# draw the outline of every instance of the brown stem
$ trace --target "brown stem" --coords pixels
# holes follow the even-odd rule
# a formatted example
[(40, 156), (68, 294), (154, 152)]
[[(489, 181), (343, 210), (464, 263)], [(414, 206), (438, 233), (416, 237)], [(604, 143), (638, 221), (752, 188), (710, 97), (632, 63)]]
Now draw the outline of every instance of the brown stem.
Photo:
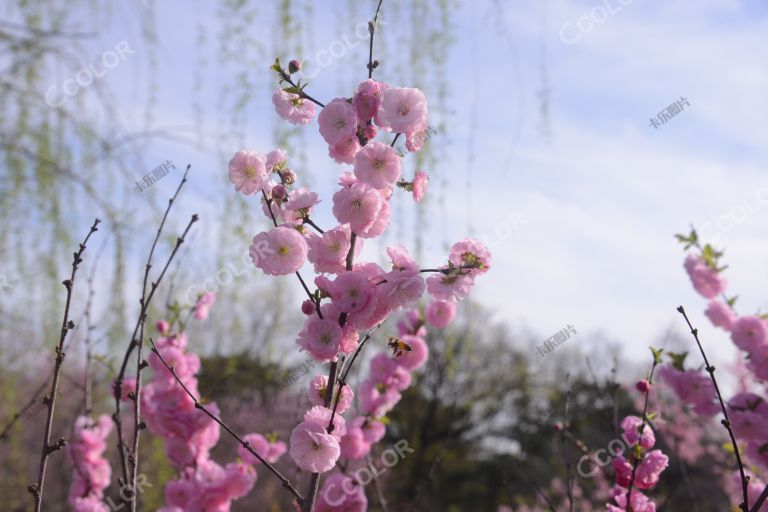
[(245, 440), (240, 436), (230, 427), (203, 405), (199, 401), (195, 395), (188, 388), (177, 374), (174, 368), (167, 363), (150, 337), (151, 351), (156, 355), (189, 397), (193, 400), (195, 407), (203, 412), (223, 428), (247, 450), (253, 455), (271, 472), (281, 481), (283, 486), (294, 496), (300, 505), (304, 503), (304, 498), (287, 478), (280, 473), (276, 468), (252, 448), (249, 442)]
[(714, 374), (716, 368), (710, 364), (698, 336), (698, 329), (693, 327), (682, 305), (676, 309), (684, 318), (696, 342), (705, 363), (705, 369), (709, 373), (719, 401), (724, 418), (721, 422), (728, 432), (730, 437), (740, 474), (743, 494), (743, 503), (739, 504), (739, 508), (745, 512), (750, 511), (749, 504), (748, 489), (749, 479), (746, 475), (744, 467), (738, 447), (735, 435), (732, 429), (723, 398)]
[(374, 18), (369, 24), (369, 31), (370, 35), (369, 46), (369, 59), (367, 67), (368, 69), (368, 78), (372, 80), (373, 71), (378, 63), (374, 64), (373, 59), (373, 53), (374, 37), (375, 29), (381, 7), (383, 0), (379, 0), (375, 14)]
[(47, 406), (47, 416), (40, 461), (37, 482), (28, 486), (28, 491), (34, 496), (34, 510), (37, 512), (41, 511), (44, 482), (48, 459), (50, 454), (66, 445), (66, 441), (62, 438), (54, 445), (50, 445), (50, 436), (53, 424), (56, 397), (58, 389), (58, 383), (65, 354), (64, 349), (64, 343), (68, 332), (74, 328), (74, 323), (69, 318), (69, 312), (71, 304), (72, 292), (77, 271), (81, 262), (86, 245), (92, 234), (98, 230), (100, 219), (96, 218), (84, 240), (79, 246), (79, 250), (74, 253), (70, 278), (63, 282), (67, 292), (65, 307), (58, 345), (55, 350), (56, 355), (50, 394), (44, 398), (44, 402)]

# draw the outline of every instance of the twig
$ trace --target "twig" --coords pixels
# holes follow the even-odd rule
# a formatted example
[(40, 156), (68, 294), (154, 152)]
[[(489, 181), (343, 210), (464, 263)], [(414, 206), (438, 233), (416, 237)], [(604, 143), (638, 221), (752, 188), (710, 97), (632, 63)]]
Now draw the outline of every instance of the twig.
[(81, 262), (88, 241), (93, 233), (97, 231), (100, 220), (96, 218), (84, 240), (79, 246), (79, 250), (74, 253), (70, 278), (63, 282), (67, 291), (67, 295), (59, 342), (55, 350), (56, 355), (50, 394), (42, 400), (47, 406), (47, 416), (38, 476), (36, 484), (30, 484), (27, 488), (34, 498), (34, 508), (35, 512), (41, 511), (44, 482), (48, 458), (50, 454), (66, 446), (66, 441), (61, 437), (54, 446), (50, 444), (50, 436), (53, 424), (53, 419), (58, 383), (65, 354), (64, 349), (64, 343), (68, 332), (74, 328), (74, 323), (69, 318), (73, 287), (77, 271)]
[(304, 503), (304, 498), (288, 479), (284, 476), (270, 463), (252, 448), (249, 442), (245, 440), (234, 431), (216, 415), (199, 402), (196, 396), (188, 388), (177, 374), (172, 366), (170, 366), (160, 353), (151, 337), (150, 336), (151, 351), (156, 355), (189, 397), (193, 400), (195, 408), (203, 412), (223, 428), (247, 450), (253, 455), (271, 472), (281, 481), (283, 486), (294, 496), (300, 505)]
[[(118, 453), (119, 451), (122, 478), (119, 483), (121, 488), (127, 487), (131, 491), (130, 496), (135, 488), (135, 469), (138, 463), (134, 455), (133, 468), (129, 475), (128, 460), (128, 448), (124, 440), (121, 417), (121, 405), (122, 387), (129, 360), (134, 349), (140, 346), (143, 340), (138, 338), (139, 334), (143, 337), (143, 328), (148, 308), (152, 298), (178, 250), (192, 226), (198, 219), (197, 213), (193, 215), (182, 235), (177, 240), (175, 246), (157, 280), (151, 283), (149, 294), (146, 293), (146, 285), (152, 257), (168, 215), (183, 186), (186, 182), (190, 166), (188, 166), (174, 194), (170, 199), (150, 250), (148, 261), (146, 266), (140, 303), (141, 309), (138, 317), (127, 349), (114, 385), (115, 411), (113, 419), (116, 425)], [(138, 403), (138, 380), (137, 389), (134, 395), (134, 401)], [(134, 410), (135, 414), (139, 412), (135, 406)]]
[(33, 392), (32, 397), (22, 408), (15, 412), (9, 421), (0, 433), (0, 441), (8, 438), (10, 431), (15, 424), (20, 418), (24, 417), (29, 410), (38, 403), (39, 396), (48, 385), (51, 376), (50, 373), (37, 389)]
[(374, 63), (373, 58), (373, 51), (374, 37), (375, 29), (381, 6), (383, 0), (379, 0), (375, 14), (374, 19), (369, 22), (368, 26), (370, 35), (369, 46), (369, 61), (367, 66), (368, 70), (368, 78), (372, 79), (373, 74), (373, 70), (378, 66), (378, 61)]
[(688, 318), (682, 305), (676, 309), (684, 318), (696, 342), (705, 363), (705, 369), (709, 374), (718, 398), (724, 418), (721, 422), (728, 432), (731, 440), (738, 466), (742, 485), (743, 497), (743, 502), (738, 507), (745, 512), (750, 511), (749, 505), (748, 488), (749, 479), (746, 474), (737, 443), (718, 384), (714, 375), (715, 367), (710, 364), (698, 336), (698, 329), (694, 328)]
[(553, 512), (557, 512), (557, 511), (553, 504), (532, 476), (526, 471), (522, 467), (518, 459), (514, 459), (520, 473), (524, 475), (529, 481), (534, 488), (534, 489), (544, 500), (549, 508)]

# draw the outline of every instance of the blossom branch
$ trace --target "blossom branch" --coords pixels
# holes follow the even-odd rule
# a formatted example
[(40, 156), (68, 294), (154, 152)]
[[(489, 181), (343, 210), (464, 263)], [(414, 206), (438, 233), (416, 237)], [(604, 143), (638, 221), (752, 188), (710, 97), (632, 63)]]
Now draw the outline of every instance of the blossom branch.
[(739, 470), (742, 486), (743, 502), (738, 507), (745, 512), (750, 511), (748, 500), (748, 492), (749, 478), (746, 474), (737, 443), (719, 387), (714, 375), (715, 367), (710, 364), (698, 336), (698, 329), (694, 328), (688, 318), (683, 306), (679, 306), (677, 310), (684, 318), (696, 342), (705, 363), (705, 369), (709, 374), (718, 398), (724, 418), (721, 422), (728, 432), (730, 437)]
[(193, 401), (195, 408), (200, 410), (223, 428), (249, 452), (256, 457), (259, 461), (263, 465), (279, 479), (284, 487), (295, 497), (297, 502), (301, 505), (305, 502), (304, 498), (294, 486), (284, 475), (252, 448), (249, 442), (245, 440), (239, 435), (220, 418), (199, 402), (197, 398), (189, 389), (178, 375), (173, 367), (168, 364), (159, 351), (150, 336), (151, 351), (155, 354), (185, 392)]
[(340, 400), (343, 389), (346, 384), (348, 375), (352, 367), (363, 347), (373, 334), (382, 324), (378, 324), (370, 331), (366, 335), (358, 345), (350, 360), (341, 373), (338, 379), (338, 389), (335, 397), (329, 423), (326, 429), (330, 434), (334, 428), (334, 420)]
[[(654, 357), (652, 367), (649, 374), (648, 381), (649, 386), (645, 391), (644, 407), (643, 409), (642, 422), (639, 428), (640, 438), (644, 435), (645, 428), (648, 423), (648, 408), (650, 392), (650, 386), (653, 382), (653, 378), (655, 369), (660, 362), (660, 351), (657, 353), (654, 348), (652, 350)], [(640, 461), (640, 456), (635, 456), (633, 463), (632, 471), (626, 499), (627, 505), (631, 509), (631, 498), (636, 476), (637, 469)], [(640, 449), (640, 439), (635, 449)]]
[(75, 325), (69, 318), (72, 295), (76, 274), (81, 262), (88, 241), (93, 233), (97, 231), (100, 220), (96, 218), (84, 240), (80, 243), (78, 251), (74, 253), (70, 278), (62, 282), (68, 292), (67, 294), (59, 341), (55, 349), (56, 354), (50, 394), (42, 400), (47, 406), (47, 415), (42, 450), (39, 467), (37, 482), (28, 486), (28, 491), (33, 495), (35, 504), (33, 509), (37, 512), (41, 511), (44, 482), (48, 459), (50, 454), (66, 446), (66, 441), (61, 437), (55, 445), (50, 444), (50, 436), (53, 424), (53, 419), (55, 404), (62, 364), (65, 357), (64, 345), (67, 334)]
[[(564, 405), (564, 410), (563, 427), (561, 431), (561, 450), (566, 472), (567, 491), (566, 493), (569, 504), (569, 512), (573, 512), (573, 484), (572, 465), (568, 453), (568, 446), (566, 442), (566, 434), (568, 427), (569, 421), (568, 417), (569, 413), (570, 398), (571, 388), (569, 383), (568, 385)], [(570, 376), (566, 375), (566, 382), (570, 381)]]

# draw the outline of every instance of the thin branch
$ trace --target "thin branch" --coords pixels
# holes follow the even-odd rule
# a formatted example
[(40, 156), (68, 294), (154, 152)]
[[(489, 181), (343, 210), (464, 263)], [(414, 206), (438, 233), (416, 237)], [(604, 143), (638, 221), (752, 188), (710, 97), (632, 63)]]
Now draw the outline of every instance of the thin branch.
[(369, 59), (367, 67), (368, 69), (368, 78), (372, 79), (373, 74), (373, 70), (378, 66), (378, 61), (374, 63), (373, 58), (373, 54), (374, 36), (376, 25), (383, 0), (379, 0), (375, 14), (374, 19), (370, 21), (368, 26), (370, 35), (369, 46)]
[[(124, 440), (121, 416), (121, 405), (122, 387), (129, 360), (133, 350), (139, 346), (143, 340), (137, 339), (140, 333), (143, 338), (143, 329), (149, 304), (179, 248), (183, 243), (187, 234), (198, 218), (196, 214), (192, 216), (182, 235), (178, 238), (170, 256), (156, 281), (152, 282), (148, 295), (146, 287), (149, 271), (151, 267), (151, 260), (160, 237), (165, 223), (171, 209), (183, 186), (186, 182), (190, 166), (188, 166), (174, 194), (170, 199), (150, 250), (149, 256), (145, 269), (142, 292), (140, 303), (141, 308), (133, 332), (114, 385), (115, 412), (112, 418), (116, 425), (118, 451), (120, 456), (121, 475), (120, 488), (125, 487), (132, 491), (135, 487), (134, 475), (137, 462), (134, 455), (133, 468), (129, 474), (128, 459), (128, 448)], [(137, 382), (137, 390), (134, 396), (134, 401), (138, 403), (138, 380)], [(135, 406), (134, 413), (139, 412)], [(138, 423), (138, 419), (136, 419), (134, 426)]]
[(28, 486), (28, 491), (33, 495), (35, 504), (34, 508), (35, 512), (41, 512), (44, 482), (48, 459), (50, 454), (66, 445), (66, 441), (61, 437), (54, 446), (50, 444), (50, 436), (53, 424), (53, 420), (58, 383), (65, 354), (64, 345), (68, 332), (74, 328), (74, 323), (69, 318), (69, 313), (76, 274), (82, 259), (88, 241), (93, 233), (97, 231), (100, 220), (96, 218), (84, 240), (79, 246), (79, 250), (74, 253), (70, 278), (63, 282), (67, 292), (67, 296), (58, 345), (55, 350), (56, 355), (50, 394), (43, 399), (47, 407), (47, 416), (37, 482)]
[(51, 376), (50, 373), (37, 389), (33, 392), (32, 397), (21, 409), (14, 413), (9, 421), (0, 433), (0, 440), (8, 439), (10, 431), (17, 421), (26, 415), (29, 410), (38, 403), (39, 396), (45, 389), (48, 385)]
[(721, 422), (728, 432), (731, 440), (738, 466), (742, 485), (743, 497), (743, 503), (739, 504), (739, 508), (745, 512), (750, 511), (749, 505), (748, 488), (749, 479), (746, 474), (737, 443), (719, 387), (714, 375), (715, 367), (710, 364), (698, 336), (698, 329), (694, 328), (688, 318), (682, 305), (676, 309), (684, 318), (696, 342), (705, 363), (705, 369), (709, 373), (719, 401), (724, 418)]
[(159, 359), (190, 398), (193, 400), (195, 408), (203, 412), (223, 428), (247, 450), (253, 455), (271, 472), (281, 481), (283, 486), (294, 496), (300, 505), (304, 503), (304, 498), (288, 479), (284, 476), (270, 463), (252, 448), (249, 442), (245, 440), (234, 431), (216, 415), (199, 402), (197, 398), (188, 388), (177, 374), (172, 366), (170, 366), (160, 353), (151, 337), (149, 338), (151, 350)]

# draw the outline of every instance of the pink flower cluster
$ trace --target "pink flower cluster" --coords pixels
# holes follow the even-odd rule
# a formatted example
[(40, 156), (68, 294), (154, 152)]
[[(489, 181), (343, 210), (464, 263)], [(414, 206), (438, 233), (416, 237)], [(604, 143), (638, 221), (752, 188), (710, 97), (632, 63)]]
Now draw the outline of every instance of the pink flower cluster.
[[(717, 298), (725, 293), (726, 281), (721, 277), (722, 268), (718, 268), (717, 261), (723, 254), (706, 245), (701, 251), (701, 256), (689, 254), (685, 261), (685, 267), (697, 292), (709, 300), (705, 313), (713, 325), (730, 333), (731, 341), (746, 357), (746, 368), (752, 375), (753, 380), (759, 383), (768, 383), (768, 318), (756, 315), (738, 315), (733, 306), (736, 299)], [(727, 408), (734, 434), (742, 447), (746, 443), (745, 457), (756, 470), (768, 475), (768, 430), (765, 426), (768, 421), (768, 407), (765, 396), (746, 390), (747, 379), (742, 379), (742, 391), (728, 400)], [(668, 370), (671, 384), (677, 395), (689, 403), (695, 402), (694, 410), (700, 414), (713, 415), (719, 412), (719, 407), (711, 405), (711, 400), (716, 395), (709, 377), (698, 371), (698, 377), (679, 378), (681, 373)], [(680, 239), (690, 244), (695, 237), (693, 232), (690, 237)], [(758, 475), (752, 475), (752, 483), (758, 481)], [(750, 493), (756, 487), (750, 483)]]
[[(154, 351), (148, 358), (149, 365), (154, 370), (153, 379), (142, 388), (141, 399), (143, 414), (150, 431), (164, 439), (167, 457), (179, 471), (179, 477), (166, 483), (165, 492), (166, 505), (159, 510), (163, 512), (226, 512), (230, 510), (231, 501), (243, 497), (251, 490), (257, 479), (256, 470), (251, 466), (256, 460), (241, 455), (245, 462), (239, 463), (230, 463), (222, 467), (210, 458), (210, 451), (219, 440), (220, 426), (208, 416), (197, 409), (194, 401), (171, 374)], [(185, 333), (176, 333), (159, 339), (155, 344), (162, 357), (174, 370), (177, 376), (194, 395), (198, 396), (198, 382), (195, 376), (200, 368), (200, 359), (193, 353), (187, 352), (187, 338)], [(254, 434), (247, 438), (267, 454), (271, 445), (265, 441), (265, 446), (260, 445)], [(215, 403), (208, 403), (205, 408), (218, 415), (218, 408)], [(274, 458), (279, 457), (279, 447), (275, 447)], [(209, 308), (211, 303), (204, 303), (203, 307)]]
[[(616, 484), (612, 493), (612, 498), (616, 504), (607, 504), (608, 511), (615, 512), (627, 510), (627, 496), (629, 485), (632, 481), (632, 493), (629, 501), (633, 512), (655, 512), (657, 505), (638, 490), (648, 490), (654, 488), (658, 482), (661, 473), (668, 465), (669, 458), (658, 449), (651, 450), (655, 443), (655, 436), (650, 426), (640, 418), (635, 416), (628, 416), (622, 421), (621, 426), (624, 432), (623, 438), (629, 445), (630, 449), (629, 460), (622, 455), (617, 455), (612, 461)], [(632, 475), (635, 462), (637, 466), (633, 480)]]
[(67, 454), (75, 470), (72, 484), (69, 492), (68, 501), (74, 512), (107, 512), (110, 508), (102, 501), (104, 489), (108, 487), (110, 483), (111, 471), (109, 463), (103, 456), (106, 449), (106, 440), (112, 429), (112, 419), (106, 415), (101, 415), (96, 422), (90, 418), (82, 416), (75, 421), (73, 437), (67, 447)]

